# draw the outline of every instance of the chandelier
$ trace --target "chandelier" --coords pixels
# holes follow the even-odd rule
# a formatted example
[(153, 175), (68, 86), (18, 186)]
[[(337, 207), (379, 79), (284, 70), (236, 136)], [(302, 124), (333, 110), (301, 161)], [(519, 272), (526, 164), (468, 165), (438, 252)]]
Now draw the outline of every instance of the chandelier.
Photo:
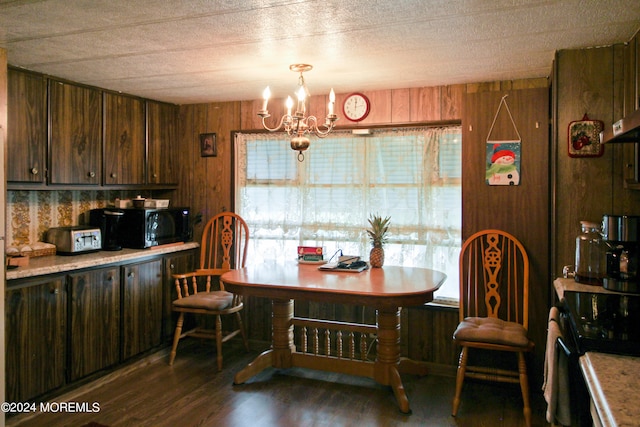
[(288, 96), (285, 103), (287, 113), (280, 118), (279, 124), (275, 127), (271, 129), (264, 120), (270, 117), (267, 107), (268, 101), (271, 95), (269, 87), (266, 88), (263, 93), (263, 105), (261, 110), (257, 114), (261, 117), (263, 127), (269, 131), (274, 132), (278, 131), (282, 129), (291, 137), (290, 145), (293, 150), (298, 151), (298, 160), (303, 162), (304, 158), (303, 152), (311, 145), (307, 134), (314, 134), (320, 138), (324, 138), (331, 132), (338, 117), (334, 114), (335, 94), (332, 88), (330, 92), (328, 107), (328, 113), (323, 124), (319, 124), (315, 116), (306, 116), (306, 100), (310, 95), (304, 80), (303, 73), (312, 69), (312, 65), (306, 64), (294, 64), (289, 67), (291, 71), (299, 73), (298, 86), (296, 93), (297, 101), (295, 111), (292, 113), (294, 102), (290, 95)]

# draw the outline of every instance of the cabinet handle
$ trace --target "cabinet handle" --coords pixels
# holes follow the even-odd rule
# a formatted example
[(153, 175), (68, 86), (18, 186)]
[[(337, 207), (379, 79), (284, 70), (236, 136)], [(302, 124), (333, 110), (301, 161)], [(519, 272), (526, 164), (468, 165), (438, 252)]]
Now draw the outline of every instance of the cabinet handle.
[(134, 272), (130, 272), (128, 275), (129, 278), (133, 278), (135, 277), (135, 273)]
[(170, 264), (170, 269), (173, 270), (175, 269), (175, 265), (174, 264)]
[(111, 178), (115, 178), (113, 179), (117, 178), (117, 174), (116, 173), (112, 173), (111, 176)]
[(50, 294), (54, 295), (58, 295), (59, 293), (59, 289), (57, 288), (54, 288), (50, 289)]
[(95, 177), (95, 173), (94, 171), (90, 171), (88, 174), (88, 175), (90, 178), (94, 178)]
[(39, 171), (37, 167), (33, 167), (30, 171), (32, 174), (33, 175), (37, 175)]

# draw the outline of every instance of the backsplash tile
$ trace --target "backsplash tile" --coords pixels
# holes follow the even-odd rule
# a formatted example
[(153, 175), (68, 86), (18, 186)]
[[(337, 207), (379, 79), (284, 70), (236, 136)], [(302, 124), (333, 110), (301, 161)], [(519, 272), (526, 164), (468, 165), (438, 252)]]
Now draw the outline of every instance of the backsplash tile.
[(114, 199), (132, 197), (133, 192), (117, 190), (70, 190), (48, 191), (11, 190), (7, 192), (7, 206), (6, 243), (8, 247), (20, 247), (44, 240), (46, 231), (52, 227), (62, 226), (85, 225), (84, 213), (91, 209), (105, 207), (112, 204)]

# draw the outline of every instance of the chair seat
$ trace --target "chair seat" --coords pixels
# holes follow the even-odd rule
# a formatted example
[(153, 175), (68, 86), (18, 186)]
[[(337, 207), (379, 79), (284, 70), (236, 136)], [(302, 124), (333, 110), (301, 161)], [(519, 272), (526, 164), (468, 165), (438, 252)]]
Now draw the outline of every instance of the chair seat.
[(209, 292), (201, 292), (178, 299), (173, 302), (174, 307), (185, 308), (202, 309), (206, 310), (217, 311), (223, 310), (231, 306), (233, 302), (233, 294), (226, 291), (213, 291)]
[(481, 317), (466, 317), (458, 326), (453, 336), (455, 340), (487, 343), (523, 347), (527, 347), (529, 343), (526, 329), (519, 323), (505, 321), (497, 318)]

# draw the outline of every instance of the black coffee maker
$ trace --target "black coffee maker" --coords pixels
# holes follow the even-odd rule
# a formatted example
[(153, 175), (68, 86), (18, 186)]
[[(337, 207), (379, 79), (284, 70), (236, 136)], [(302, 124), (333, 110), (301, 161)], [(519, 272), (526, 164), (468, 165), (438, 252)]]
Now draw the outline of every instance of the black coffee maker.
[(638, 261), (640, 253), (640, 237), (639, 232), (640, 216), (626, 216), (604, 215), (602, 226), (602, 235), (608, 247), (607, 254), (607, 274), (603, 282), (603, 287), (613, 291), (633, 293), (640, 293), (640, 281), (638, 275)]
[(122, 249), (119, 239), (119, 232), (118, 234), (119, 223), (124, 214), (123, 211), (116, 209), (94, 209), (90, 211), (90, 223), (92, 226), (99, 227), (101, 231), (102, 245), (102, 250), (113, 251), (118, 251)]

